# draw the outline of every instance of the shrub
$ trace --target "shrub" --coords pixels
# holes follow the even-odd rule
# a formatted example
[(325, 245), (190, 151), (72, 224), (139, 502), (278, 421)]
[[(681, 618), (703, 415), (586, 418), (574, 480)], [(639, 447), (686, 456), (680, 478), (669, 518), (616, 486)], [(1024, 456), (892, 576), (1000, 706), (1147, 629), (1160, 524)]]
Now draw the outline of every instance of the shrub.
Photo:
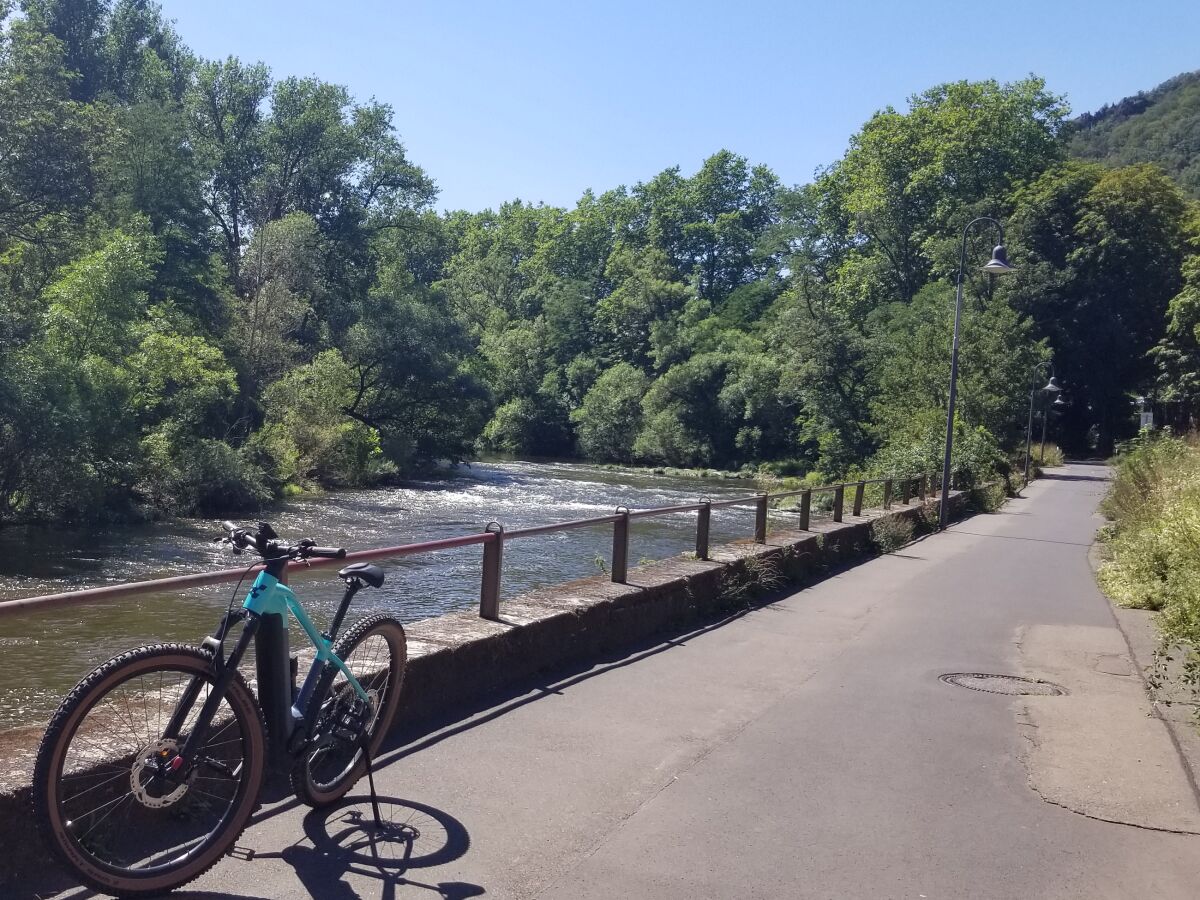
[(141, 442), (146, 461), (146, 475), (139, 487), (142, 494), (153, 504), (174, 514), (189, 515), (214, 515), (256, 509), (272, 497), (261, 471), (241, 453), (222, 441), (186, 436), (168, 426), (155, 431)]
[(1064, 466), (1064, 453), (1058, 445), (1051, 443), (1047, 443), (1043, 445), (1039, 443), (1031, 446), (1030, 457), (1037, 469), (1054, 468)]
[(1008, 492), (1006, 486), (1006, 481), (998, 481), (983, 485), (978, 485), (972, 488), (968, 496), (968, 502), (970, 507), (975, 510), (988, 513), (994, 512), (1002, 506), (1008, 497)]
[(914, 528), (913, 524), (909, 519), (898, 516), (892, 515), (882, 517), (873, 521), (871, 525), (871, 537), (874, 544), (881, 553), (891, 553), (909, 543), (913, 539)]
[(1162, 638), (1161, 658), (1166, 658), (1169, 648), (1182, 649), (1185, 681), (1195, 693), (1200, 693), (1200, 446), (1195, 437), (1186, 440), (1147, 432), (1124, 448), (1116, 460), (1116, 475), (1101, 508), (1113, 520), (1108, 543), (1109, 558), (1100, 571), (1100, 583), (1119, 604), (1160, 611), (1158, 621)]
[(722, 575), (718, 603), (719, 608), (729, 610), (741, 608), (749, 608), (753, 599), (780, 589), (788, 582), (783, 572), (779, 560), (769, 557), (747, 557), (737, 564), (727, 567)]
[(940, 503), (936, 501), (928, 502), (921, 506), (918, 512), (918, 518), (922, 533), (931, 533), (937, 530), (940, 523)]
[(1197, 449), (1195, 437), (1185, 441), (1152, 432), (1147, 432), (1122, 446), (1114, 462), (1116, 467), (1115, 476), (1101, 507), (1102, 512), (1120, 529), (1140, 522), (1159, 513), (1165, 492), (1181, 479), (1187, 481), (1187, 471), (1194, 466)]
[(1165, 610), (1163, 623), (1174, 636), (1196, 642), (1200, 636), (1200, 447), (1176, 438), (1149, 434), (1131, 443), (1117, 459), (1116, 475), (1101, 508), (1114, 524), (1109, 560), (1101, 569), (1101, 583), (1115, 600), (1126, 606)]
[[(944, 457), (945, 415), (935, 411), (913, 417), (905, 432), (892, 434), (869, 464), (868, 471), (872, 477), (893, 477), (941, 471)], [(1008, 464), (994, 436), (982, 426), (970, 426), (956, 416), (952, 466), (956, 485), (968, 488), (991, 481), (1007, 470)]]

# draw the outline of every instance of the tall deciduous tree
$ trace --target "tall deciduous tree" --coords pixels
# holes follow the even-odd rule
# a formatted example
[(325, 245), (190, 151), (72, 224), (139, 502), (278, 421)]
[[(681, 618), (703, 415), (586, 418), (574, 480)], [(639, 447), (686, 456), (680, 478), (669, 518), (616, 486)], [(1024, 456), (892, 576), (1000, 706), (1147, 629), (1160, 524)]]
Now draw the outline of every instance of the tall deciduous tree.
[(1064, 156), (1062, 133), (1068, 110), (1063, 100), (1047, 91), (1043, 80), (1033, 77), (1004, 86), (994, 81), (948, 83), (912, 97), (906, 113), (889, 108), (874, 115), (853, 138), (845, 157), (829, 168), (815, 184), (821, 203), (835, 208), (823, 216), (829, 222), (845, 221), (856, 240), (844, 258), (840, 275), (851, 295), (866, 295), (875, 303), (897, 298), (908, 302), (933, 274), (950, 275), (957, 264), (956, 241), (965, 223), (976, 214), (998, 211), (995, 206), (1015, 184), (1034, 177)]
[(1011, 285), (1016, 308), (1031, 315), (1053, 350), (1055, 365), (1069, 389), (1070, 405), (1063, 423), (1072, 448), (1088, 449), (1088, 428), (1094, 426), (1098, 452), (1110, 453), (1115, 438), (1130, 428), (1129, 396), (1150, 390), (1154, 370), (1148, 353), (1164, 336), (1168, 304), (1183, 286), (1181, 271), (1186, 249), (1186, 202), (1178, 187), (1152, 165), (1109, 170), (1095, 164), (1071, 163), (1050, 170), (1016, 194), (1013, 231), (1018, 271)]
[(0, 211), (0, 251), (16, 240), (41, 239), (37, 224), (51, 215), (79, 222), (92, 196), (98, 117), (70, 95), (76, 77), (65, 67), (61, 42), (22, 20), (4, 22), (0, 16)]

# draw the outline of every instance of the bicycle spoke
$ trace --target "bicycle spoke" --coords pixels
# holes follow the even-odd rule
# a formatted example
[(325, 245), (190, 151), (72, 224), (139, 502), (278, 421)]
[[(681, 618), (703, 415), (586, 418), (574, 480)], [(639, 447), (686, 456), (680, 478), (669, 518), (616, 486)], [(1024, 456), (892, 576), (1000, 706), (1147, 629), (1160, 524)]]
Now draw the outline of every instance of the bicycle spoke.
[[(109, 801), (84, 814), (79, 818), (85, 818), (99, 811), (115, 804), (119, 805), (120, 803), (133, 797), (132, 790), (115, 800)], [(114, 812), (116, 806), (107, 813), (81, 836), (80, 839), (86, 838), (95, 828), (109, 817)]]
[(126, 777), (126, 773), (122, 772), (118, 772), (115, 776), (114, 774), (104, 781), (87, 788), (71, 796), (67, 802), (77, 800), (81, 797), (115, 781), (119, 780)]
[(108, 771), (103, 771), (95, 770), (67, 775), (62, 776), (62, 781), (93, 777), (98, 777), (109, 772), (116, 772), (119, 774), (127, 774), (127, 770), (124, 770), (116, 766), (108, 765), (104, 765), (102, 768)]

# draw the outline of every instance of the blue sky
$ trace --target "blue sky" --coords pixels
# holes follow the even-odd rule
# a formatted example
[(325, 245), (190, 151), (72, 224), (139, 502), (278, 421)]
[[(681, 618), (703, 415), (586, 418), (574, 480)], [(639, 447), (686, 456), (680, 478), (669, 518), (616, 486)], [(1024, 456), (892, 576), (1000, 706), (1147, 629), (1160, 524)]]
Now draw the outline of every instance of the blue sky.
[(675, 164), (689, 174), (710, 154), (724, 147), (772, 167), (786, 183), (801, 183), (844, 152), (848, 137), (876, 110), (942, 81), (993, 77), (1007, 82), (1035, 71), (1081, 113), (1149, 87), (1183, 71), (1200, 69), (1200, 1), (1115, 0), (969, 3), (856, 0), (827, 3), (695, 0), (583, 2), (348, 0), (339, 3), (287, 0), (161, 0), (187, 44), (201, 56), (264, 60), (277, 76), (312, 75), (347, 85), (355, 96), (389, 102), (411, 158), (439, 182), (441, 208), (479, 209), (517, 198), (571, 206), (584, 190), (631, 185)]

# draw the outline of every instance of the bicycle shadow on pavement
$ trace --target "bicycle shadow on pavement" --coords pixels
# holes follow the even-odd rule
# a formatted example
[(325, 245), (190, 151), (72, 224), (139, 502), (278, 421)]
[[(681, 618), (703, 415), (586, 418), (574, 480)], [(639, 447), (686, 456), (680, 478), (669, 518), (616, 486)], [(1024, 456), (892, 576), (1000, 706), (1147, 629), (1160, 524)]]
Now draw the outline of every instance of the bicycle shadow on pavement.
[[(253, 865), (255, 860), (280, 859), (293, 869), (305, 896), (330, 900), (364, 900), (346, 878), (350, 876), (380, 881), (380, 891), (369, 896), (393, 900), (399, 888), (414, 888), (446, 900), (461, 900), (486, 895), (486, 889), (473, 883), (451, 881), (430, 883), (408, 877), (410, 870), (443, 865), (461, 858), (470, 848), (470, 835), (462, 823), (445, 812), (423, 803), (379, 795), (380, 825), (376, 825), (369, 794), (355, 794), (330, 807), (309, 812), (303, 819), (303, 835), (293, 844), (278, 851), (252, 852), (235, 845), (230, 855)], [(27, 886), (25, 897), (87, 900), (103, 896), (81, 886), (72, 887), (66, 875), (55, 870), (39, 887)], [(167, 895), (172, 900), (264, 900), (263, 895), (238, 891), (189, 890), (185, 888)]]
[[(252, 854), (250, 860), (276, 858), (291, 866), (308, 896), (331, 900), (361, 900), (362, 896), (347, 879), (347, 875), (380, 881), (380, 892), (370, 894), (388, 900), (394, 899), (398, 887), (418, 888), (446, 900), (464, 900), (486, 894), (484, 887), (466, 882), (427, 883), (407, 876), (410, 870), (444, 865), (463, 857), (470, 847), (470, 835), (463, 824), (442, 810), (414, 801), (379, 795), (380, 824), (376, 824), (369, 794), (351, 795), (332, 807), (310, 811), (303, 820), (304, 837), (282, 851)], [(197, 894), (194, 900), (217, 900), (213, 895)], [(191, 900), (186, 892), (176, 895), (181, 900)]]

